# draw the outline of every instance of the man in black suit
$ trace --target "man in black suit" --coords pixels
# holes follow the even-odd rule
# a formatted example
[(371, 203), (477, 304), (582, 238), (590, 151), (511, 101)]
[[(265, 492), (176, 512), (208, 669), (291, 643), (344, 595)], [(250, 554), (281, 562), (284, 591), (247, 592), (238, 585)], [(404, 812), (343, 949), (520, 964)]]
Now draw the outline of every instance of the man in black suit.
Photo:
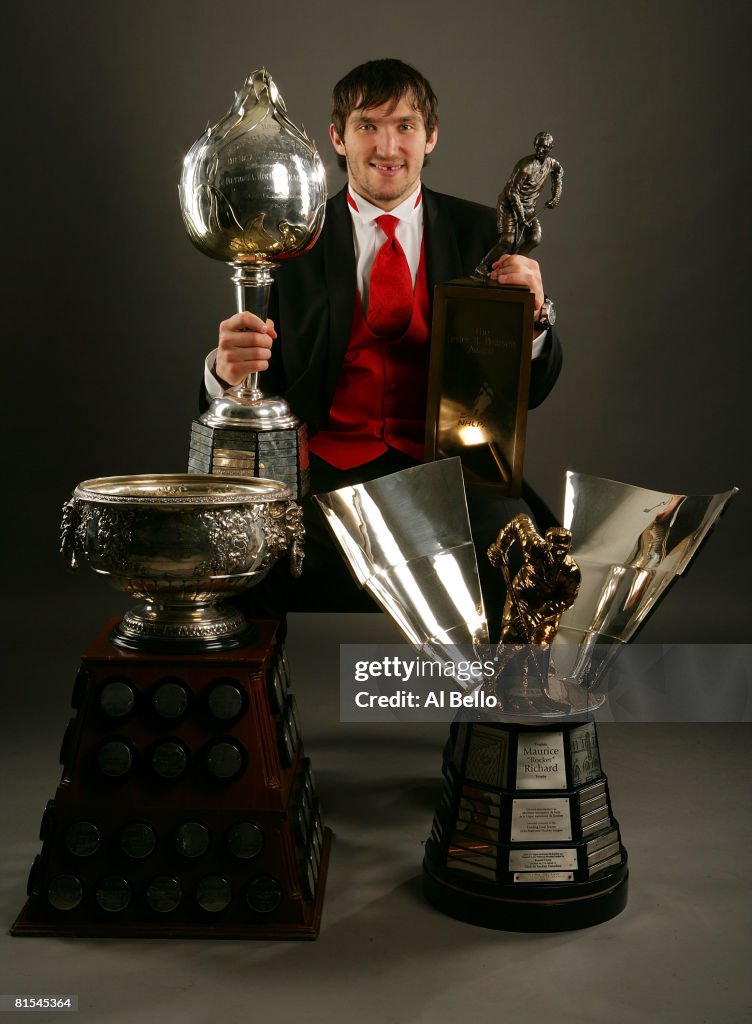
[[(235, 314), (220, 325), (218, 349), (208, 357), (205, 381), (210, 398), (254, 372), (264, 371), (263, 390), (284, 395), (295, 414), (309, 424), (312, 493), (323, 492), (399, 470), (421, 461), (433, 285), (469, 273), (497, 240), (495, 210), (422, 187), (420, 170), (437, 143), (437, 100), (428, 82), (418, 71), (398, 60), (379, 60), (359, 66), (336, 84), (329, 137), (349, 176), (347, 187), (328, 201), (323, 234), (308, 254), (280, 265), (266, 324), (250, 312)], [(373, 607), (369, 597), (357, 591), (310, 498), (304, 503), (307, 537), (304, 579), (280, 596), (272, 580), (270, 610), (298, 609), (350, 611)], [(411, 271), (414, 309), (406, 324), (386, 337), (369, 324), (370, 273), (377, 254), (385, 241), (383, 213), (396, 217), (396, 239)], [(561, 366), (561, 348), (552, 328), (540, 321), (547, 309), (538, 263), (524, 256), (506, 255), (494, 263), (491, 277), (500, 283), (526, 286), (535, 296), (536, 329), (529, 406), (539, 405), (553, 387)], [(496, 593), (498, 582), (484, 555), (502, 524), (529, 506), (468, 488), (468, 501), (481, 574), (492, 585), (484, 593), (490, 623), (498, 622), (503, 596)], [(539, 519), (546, 518), (544, 506), (531, 503)], [(255, 587), (250, 596), (256, 602), (264, 592)]]

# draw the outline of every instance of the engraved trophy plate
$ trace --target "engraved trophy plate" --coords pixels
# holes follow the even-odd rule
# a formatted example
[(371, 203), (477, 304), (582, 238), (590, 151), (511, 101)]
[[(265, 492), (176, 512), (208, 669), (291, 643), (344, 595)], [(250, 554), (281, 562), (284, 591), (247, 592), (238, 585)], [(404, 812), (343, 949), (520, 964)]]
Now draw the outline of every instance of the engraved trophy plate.
[(149, 884), (146, 891), (146, 901), (152, 910), (160, 914), (173, 912), (180, 905), (182, 898), (182, 887), (176, 878), (168, 876), (156, 876)]
[(83, 898), (83, 889), (79, 879), (72, 875), (62, 874), (52, 879), (49, 884), (47, 892), (49, 902), (56, 910), (67, 911), (75, 909), (81, 902)]
[(243, 752), (237, 743), (229, 741), (218, 741), (211, 746), (206, 756), (206, 765), (209, 772), (214, 778), (225, 781), (233, 779), (243, 770), (245, 760)]
[(186, 770), (189, 758), (188, 753), (182, 744), (176, 741), (165, 740), (158, 743), (154, 746), (151, 756), (151, 765), (154, 772), (159, 778), (166, 780), (173, 780), (179, 778)]
[(121, 912), (130, 904), (132, 892), (129, 882), (123, 876), (113, 875), (102, 879), (96, 889), (96, 902), (99, 907), (109, 913)]
[(518, 738), (516, 781), (517, 789), (565, 789), (567, 785), (563, 741), (563, 733), (559, 731), (538, 731), (527, 733), (521, 733)]
[(208, 695), (207, 702), (211, 715), (219, 721), (232, 721), (240, 717), (245, 710), (246, 700), (244, 693), (233, 681), (219, 682), (214, 685)]
[(157, 837), (153, 828), (145, 822), (130, 822), (123, 828), (120, 839), (121, 848), (124, 854), (132, 859), (139, 860), (149, 857), (157, 847)]
[(279, 906), (283, 895), (282, 888), (278, 880), (270, 876), (259, 876), (251, 881), (246, 889), (246, 900), (250, 909), (257, 913), (266, 914), (273, 912)]
[(577, 851), (573, 849), (563, 848), (559, 849), (522, 849), (509, 851), (509, 867), (510, 871), (529, 872), (572, 870), (577, 870)]
[(512, 814), (510, 838), (514, 842), (523, 841), (546, 842), (572, 839), (572, 829), (569, 798), (532, 798), (530, 799), (513, 799), (512, 804)]
[(65, 835), (65, 845), (68, 851), (77, 857), (90, 857), (101, 847), (102, 838), (100, 829), (91, 821), (77, 821), (68, 826)]
[(179, 855), (188, 859), (193, 859), (203, 856), (209, 848), (210, 840), (210, 833), (206, 826), (197, 821), (188, 821), (180, 825), (174, 836), (174, 848)]
[(131, 769), (133, 761), (133, 755), (130, 747), (125, 741), (113, 740), (102, 744), (97, 754), (97, 763), (102, 774), (110, 778), (119, 778), (127, 775)]
[(225, 878), (215, 875), (210, 875), (201, 879), (196, 886), (196, 901), (201, 908), (210, 913), (219, 913), (228, 907), (232, 898), (232, 890), (230, 884)]
[(183, 685), (177, 682), (166, 682), (159, 685), (153, 693), (151, 702), (154, 709), (161, 718), (172, 720), (180, 719), (187, 711), (189, 700), (188, 693)]
[(251, 822), (240, 822), (232, 827), (228, 833), (227, 842), (228, 847), (233, 856), (243, 860), (253, 859), (259, 855), (264, 845), (264, 835), (260, 827)]
[(110, 718), (122, 718), (128, 716), (133, 709), (135, 701), (135, 695), (132, 687), (124, 680), (111, 680), (102, 687), (99, 698), (100, 709)]
[(533, 295), (524, 289), (502, 288), (492, 284), (477, 284), (467, 280), (437, 286), (435, 292), (426, 427), (426, 460), (460, 457), (466, 480), (477, 485), (486, 485), (514, 498), (521, 494), (533, 329)]
[(565, 883), (574, 881), (574, 872), (566, 872), (547, 871), (543, 872), (515, 873), (513, 877), (514, 883), (555, 883), (553, 882)]

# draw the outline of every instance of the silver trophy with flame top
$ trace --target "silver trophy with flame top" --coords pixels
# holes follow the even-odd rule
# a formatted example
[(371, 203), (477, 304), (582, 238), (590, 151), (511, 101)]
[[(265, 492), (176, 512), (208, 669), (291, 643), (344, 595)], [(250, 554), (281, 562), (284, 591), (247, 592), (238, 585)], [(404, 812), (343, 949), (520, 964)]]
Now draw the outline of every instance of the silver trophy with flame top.
[[(226, 115), (195, 142), (184, 159), (179, 191), (183, 219), (190, 239), (205, 254), (231, 265), (238, 312), (248, 310), (266, 320), (275, 264), (307, 252), (317, 240), (324, 221), (326, 186), (323, 164), (313, 142), (288, 117), (284, 101), (266, 69), (260, 69), (247, 78)], [(308, 463), (306, 429), (283, 399), (264, 395), (258, 385), (257, 372), (213, 402), (208, 410), (192, 426), (188, 472), (269, 477), (283, 481), (298, 498), (308, 490)]]

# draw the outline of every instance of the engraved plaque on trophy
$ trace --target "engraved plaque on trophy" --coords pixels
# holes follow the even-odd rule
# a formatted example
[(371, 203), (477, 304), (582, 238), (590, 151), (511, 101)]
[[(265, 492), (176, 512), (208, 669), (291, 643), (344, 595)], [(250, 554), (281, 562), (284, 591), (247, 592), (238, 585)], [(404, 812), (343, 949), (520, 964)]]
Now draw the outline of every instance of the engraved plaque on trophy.
[(563, 735), (560, 731), (540, 731), (533, 733), (520, 735), (518, 741), (517, 764), (517, 776), (516, 780), (518, 789), (565, 789), (567, 785), (564, 754)]
[(546, 842), (572, 839), (572, 829), (569, 802), (568, 798), (523, 798), (512, 800), (512, 816), (510, 837), (512, 841)]
[(459, 456), (466, 480), (518, 498), (522, 481), (533, 330), (534, 303), (532, 293), (522, 288), (501, 287), (492, 283), (477, 282), (467, 278), (437, 286), (435, 292), (426, 427), (426, 460)]

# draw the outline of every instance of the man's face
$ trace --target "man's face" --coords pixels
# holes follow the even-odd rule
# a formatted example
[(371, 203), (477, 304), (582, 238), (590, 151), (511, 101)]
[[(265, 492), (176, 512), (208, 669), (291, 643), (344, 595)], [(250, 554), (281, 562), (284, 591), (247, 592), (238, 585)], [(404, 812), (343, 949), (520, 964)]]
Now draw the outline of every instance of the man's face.
[(539, 142), (535, 147), (535, 154), (539, 162), (543, 163), (545, 159), (549, 154), (552, 148), (550, 144), (542, 143)]
[(330, 126), (330, 135), (335, 151), (346, 159), (349, 183), (357, 193), (385, 211), (393, 209), (414, 190), (420, 176), (425, 157), (434, 149), (437, 137), (437, 130), (427, 137), (422, 116), (408, 99), (403, 98), (396, 104), (387, 104), (377, 107), (354, 109), (348, 117), (343, 136), (339, 135), (334, 126)]

